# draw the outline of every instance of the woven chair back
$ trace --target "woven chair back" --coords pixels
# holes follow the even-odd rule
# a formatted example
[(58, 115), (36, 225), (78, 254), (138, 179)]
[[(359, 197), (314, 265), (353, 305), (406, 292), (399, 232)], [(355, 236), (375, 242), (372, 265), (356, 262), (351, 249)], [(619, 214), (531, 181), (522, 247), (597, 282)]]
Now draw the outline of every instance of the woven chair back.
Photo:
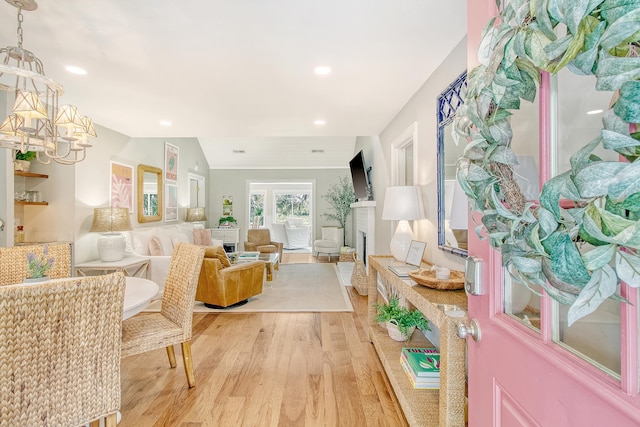
[(1, 426), (22, 426), (49, 425), (78, 426), (116, 412), (120, 407), (120, 365), (121, 329), (125, 281), (122, 272), (107, 275), (77, 278), (26, 285), (0, 286), (0, 329), (3, 337), (0, 341), (0, 399), (2, 406)]
[(32, 253), (37, 257), (42, 256), (45, 246), (47, 247), (47, 258), (53, 258), (54, 262), (48, 273), (51, 279), (71, 277), (71, 245), (67, 243), (53, 243), (45, 245), (41, 244), (9, 247), (0, 247), (0, 286), (11, 284), (22, 283), (25, 278), (29, 276), (28, 271), (27, 253)]
[(198, 280), (205, 251), (205, 247), (182, 243), (177, 245), (172, 254), (170, 266), (167, 278), (165, 282), (164, 291), (162, 299), (161, 313), (182, 328), (184, 340), (190, 339), (192, 326), (193, 308)]
[(248, 241), (257, 245), (269, 245), (271, 242), (270, 229), (248, 229), (247, 232), (247, 239)]

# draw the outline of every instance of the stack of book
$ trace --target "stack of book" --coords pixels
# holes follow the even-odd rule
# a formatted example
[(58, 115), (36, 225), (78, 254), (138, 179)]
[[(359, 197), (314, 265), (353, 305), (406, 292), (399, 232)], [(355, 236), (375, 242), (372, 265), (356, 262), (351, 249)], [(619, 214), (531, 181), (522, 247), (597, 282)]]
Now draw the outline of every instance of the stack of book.
[(237, 262), (258, 260), (259, 258), (260, 252), (256, 251), (247, 251), (240, 253), (237, 257)]
[(438, 348), (402, 348), (400, 362), (405, 372), (409, 378), (414, 388), (419, 389), (436, 389), (440, 387), (440, 354)]

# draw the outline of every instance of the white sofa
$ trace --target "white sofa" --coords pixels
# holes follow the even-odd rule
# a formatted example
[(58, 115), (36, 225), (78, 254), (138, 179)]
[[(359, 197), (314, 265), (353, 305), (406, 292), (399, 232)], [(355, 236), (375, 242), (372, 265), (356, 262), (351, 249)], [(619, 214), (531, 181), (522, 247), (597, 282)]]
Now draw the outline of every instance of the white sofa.
[[(194, 244), (193, 224), (189, 223), (182, 223), (178, 224), (154, 227), (149, 227), (134, 229), (123, 233), (126, 239), (126, 247), (125, 252), (135, 255), (150, 258), (150, 279), (159, 285), (160, 289), (158, 295), (161, 295), (163, 291), (170, 264), (171, 256), (174, 246), (181, 242)], [(222, 241), (218, 240), (213, 240), (212, 245), (222, 245)], [(158, 251), (158, 242), (161, 249), (161, 256)]]
[(274, 241), (282, 242), (285, 249), (296, 249), (308, 247), (310, 246), (310, 242), (311, 234), (309, 225), (305, 225), (302, 218), (287, 218), (284, 223), (275, 223), (271, 225), (272, 239)]

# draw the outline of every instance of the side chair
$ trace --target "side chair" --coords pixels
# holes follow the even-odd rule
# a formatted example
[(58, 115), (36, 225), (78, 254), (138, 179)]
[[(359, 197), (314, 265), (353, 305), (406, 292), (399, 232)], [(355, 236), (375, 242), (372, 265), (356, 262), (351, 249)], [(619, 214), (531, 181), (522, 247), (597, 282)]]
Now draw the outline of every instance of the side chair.
[(125, 281), (122, 272), (107, 275), (55, 280), (33, 284), (0, 285), (0, 384), (0, 424), (10, 426), (81, 426), (89, 423), (96, 427), (104, 416), (105, 426), (116, 427), (116, 415), (121, 403), (120, 364), (121, 331)]
[(168, 275), (165, 283), (160, 312), (156, 313), (141, 313), (122, 322), (122, 358), (132, 356), (152, 350), (165, 347), (167, 352), (171, 368), (177, 367), (173, 344), (181, 344), (183, 361), (189, 387), (195, 387), (195, 378), (192, 365), (190, 341), (192, 333), (192, 320), (196, 289), (205, 251), (205, 247), (182, 243), (177, 245), (172, 253)]

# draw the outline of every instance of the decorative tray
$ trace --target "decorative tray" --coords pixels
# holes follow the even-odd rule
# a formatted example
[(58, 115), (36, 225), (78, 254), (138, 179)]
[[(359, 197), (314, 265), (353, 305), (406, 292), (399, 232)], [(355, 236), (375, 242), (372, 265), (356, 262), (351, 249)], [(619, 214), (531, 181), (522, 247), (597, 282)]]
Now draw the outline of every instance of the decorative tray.
[(434, 289), (445, 290), (458, 290), (464, 288), (464, 272), (451, 270), (449, 279), (437, 279), (435, 276), (436, 272), (427, 270), (408, 271), (408, 276), (420, 285)]

